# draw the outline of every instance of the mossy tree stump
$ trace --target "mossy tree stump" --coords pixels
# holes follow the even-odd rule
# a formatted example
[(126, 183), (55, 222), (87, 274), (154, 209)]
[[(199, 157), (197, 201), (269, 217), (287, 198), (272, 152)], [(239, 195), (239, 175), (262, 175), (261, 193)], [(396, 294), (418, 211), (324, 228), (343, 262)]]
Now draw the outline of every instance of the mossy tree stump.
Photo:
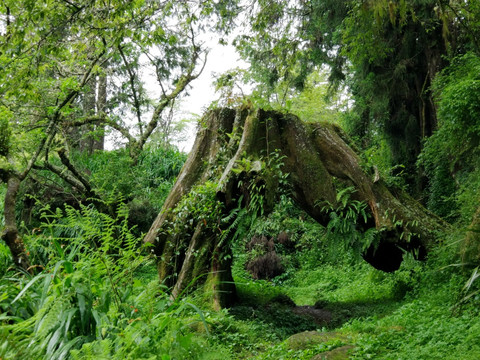
[[(379, 230), (379, 242), (365, 251), (363, 258), (375, 267), (387, 271), (394, 271), (399, 267), (404, 251), (410, 251), (421, 257), (425, 255), (435, 239), (435, 232), (445, 227), (442, 221), (401, 190), (388, 188), (383, 181), (362, 166), (362, 161), (349, 144), (348, 138), (336, 125), (321, 123), (304, 123), (293, 115), (255, 109), (243, 108), (237, 110), (218, 109), (208, 112), (202, 120), (193, 148), (172, 189), (161, 211), (145, 237), (144, 241), (153, 244), (155, 253), (158, 257), (159, 278), (173, 288), (173, 296), (178, 296), (194, 281), (207, 284), (205, 288), (210, 294), (215, 307), (227, 306), (235, 297), (235, 288), (231, 272), (231, 239), (225, 237), (225, 230), (231, 225), (233, 220), (225, 223), (219, 221), (239, 206), (249, 210), (253, 200), (252, 187), (261, 193), (264, 213), (270, 211), (277, 200), (280, 192), (280, 182), (268, 167), (272, 164), (268, 159), (275, 156), (282, 161), (282, 173), (288, 173), (289, 193), (293, 200), (314, 219), (325, 226), (330, 221), (329, 210), (337, 206), (338, 186), (355, 188), (351, 198), (369, 205), (367, 209), (370, 215), (365, 222), (359, 215), (357, 223), (359, 229), (364, 230), (375, 228)], [(221, 206), (221, 210), (216, 206), (217, 215), (205, 214), (199, 216), (196, 211), (208, 202), (205, 197), (191, 197), (192, 190), (207, 184), (215, 184), (212, 195)], [(179, 225), (179, 207), (185, 207), (185, 198), (190, 195), (193, 210), (191, 216), (183, 214)]]

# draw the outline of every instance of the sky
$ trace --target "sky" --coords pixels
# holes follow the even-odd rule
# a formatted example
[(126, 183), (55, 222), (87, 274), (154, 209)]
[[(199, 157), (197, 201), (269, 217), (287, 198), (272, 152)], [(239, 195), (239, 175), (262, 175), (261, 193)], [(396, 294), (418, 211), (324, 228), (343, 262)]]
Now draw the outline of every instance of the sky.
[[(247, 63), (240, 58), (233, 45), (222, 45), (218, 44), (218, 40), (212, 37), (206, 44), (210, 50), (207, 57), (207, 62), (202, 72), (199, 77), (190, 83), (187, 91), (188, 95), (182, 94), (180, 101), (176, 100), (176, 107), (174, 115), (174, 121), (188, 120), (192, 119), (185, 130), (185, 135), (178, 141), (172, 142), (177, 146), (179, 150), (188, 153), (193, 146), (196, 134), (196, 119), (202, 116), (212, 102), (219, 99), (220, 94), (215, 92), (213, 83), (217, 76), (227, 71), (238, 67), (247, 68)], [(147, 65), (139, 74), (151, 98), (155, 99), (160, 96), (159, 88), (153, 70)], [(121, 135), (114, 130), (106, 139), (105, 149), (113, 149), (125, 142)], [(128, 123), (135, 124), (136, 122), (132, 114), (132, 118), (123, 119)], [(145, 114), (144, 119), (148, 120), (151, 115), (151, 111)], [(145, 59), (145, 65), (149, 62)]]
[[(188, 92), (188, 96), (184, 96), (180, 104), (180, 112), (179, 116), (185, 118), (198, 116), (202, 116), (208, 107), (214, 100), (218, 100), (219, 94), (215, 92), (213, 83), (217, 76), (227, 71), (238, 67), (247, 68), (247, 63), (242, 60), (232, 45), (219, 45), (212, 42), (211, 48), (207, 58), (207, 63), (201, 75), (191, 83), (191, 87)], [(179, 143), (177, 145), (181, 151), (188, 152), (192, 149), (195, 138), (196, 127), (193, 123), (188, 132), (187, 140)]]

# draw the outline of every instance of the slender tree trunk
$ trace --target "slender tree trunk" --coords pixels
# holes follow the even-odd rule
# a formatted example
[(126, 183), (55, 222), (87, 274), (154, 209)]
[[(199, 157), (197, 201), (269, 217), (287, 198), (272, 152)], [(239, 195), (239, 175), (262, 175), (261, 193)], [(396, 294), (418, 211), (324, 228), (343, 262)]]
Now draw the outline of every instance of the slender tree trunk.
[[(107, 77), (105, 73), (101, 73), (98, 78), (98, 91), (96, 105), (96, 111), (98, 115), (106, 111), (107, 95)], [(95, 127), (95, 136), (93, 140), (93, 151), (98, 150), (104, 150), (105, 134), (105, 128), (104, 124), (97, 124)]]
[[(106, 74), (101, 74), (96, 78), (91, 78), (88, 83), (85, 89), (82, 101), (83, 115), (87, 118), (91, 116), (98, 115), (105, 112), (107, 99), (107, 79)], [(83, 152), (91, 154), (96, 150), (104, 150), (104, 135), (105, 125), (101, 124), (91, 123), (70, 129), (70, 139), (73, 143), (73, 146)]]
[[(83, 112), (85, 117), (94, 116), (96, 113), (96, 90), (97, 82), (95, 77), (92, 77), (88, 82), (86, 87), (85, 87), (83, 99), (82, 103), (83, 107)], [(93, 151), (94, 139), (92, 133), (95, 129), (95, 124), (88, 124), (82, 126), (78, 128), (79, 136), (79, 140), (78, 147), (81, 152), (86, 152), (90, 155)]]
[[(144, 240), (154, 245), (154, 250), (159, 260), (158, 264), (160, 279), (173, 287), (174, 296), (181, 294), (199, 275), (206, 274), (197, 282), (205, 284), (204, 291), (211, 294), (213, 302), (217, 307), (228, 305), (236, 296), (231, 274), (231, 238), (225, 238), (234, 219), (225, 224), (205, 224), (193, 217), (180, 226), (171, 227), (176, 222), (175, 209), (183, 197), (189, 193), (194, 186), (200, 186), (208, 180), (217, 184), (216, 198), (224, 204), (224, 217), (243, 200), (242, 205), (249, 210), (249, 203), (254, 196), (261, 195), (264, 200), (264, 212), (268, 213), (279, 199), (279, 181), (268, 167), (270, 157), (277, 156), (283, 164), (283, 172), (288, 173), (292, 199), (320, 224), (327, 225), (330, 219), (329, 210), (336, 207), (338, 186), (352, 186), (355, 190), (353, 198), (367, 203), (370, 217), (366, 222), (358, 216), (358, 228), (365, 230), (376, 227), (380, 238), (378, 246), (367, 249), (363, 257), (372, 265), (385, 271), (395, 271), (400, 265), (404, 251), (410, 251), (421, 257), (425, 255), (435, 240), (435, 231), (444, 228), (444, 223), (401, 190), (388, 188), (383, 182), (363, 167), (361, 159), (350, 147), (346, 136), (337, 126), (322, 123), (306, 124), (293, 115), (258, 110), (242, 109), (238, 110), (218, 109), (209, 113), (204, 117), (193, 148), (178, 178), (161, 211)], [(261, 194), (252, 194), (252, 187), (247, 184), (256, 184)]]

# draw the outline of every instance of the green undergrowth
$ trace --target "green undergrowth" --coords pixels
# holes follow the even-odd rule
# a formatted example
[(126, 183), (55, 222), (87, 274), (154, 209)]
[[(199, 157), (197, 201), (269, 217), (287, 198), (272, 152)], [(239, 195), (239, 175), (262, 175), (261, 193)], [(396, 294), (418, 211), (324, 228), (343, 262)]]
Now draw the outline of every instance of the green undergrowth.
[(391, 312), (382, 315), (373, 314), (363, 317), (352, 319), (342, 326), (341, 330), (354, 335), (356, 347), (355, 359), (478, 359), (480, 355), (480, 347), (478, 341), (480, 334), (478, 303), (479, 298), (472, 297), (469, 302), (462, 302), (469, 290), (464, 286), (469, 283), (470, 271), (458, 266), (452, 266), (454, 258), (450, 248), (443, 246), (434, 251), (427, 262), (413, 287)]
[(224, 359), (228, 354), (219, 343), (215, 343), (211, 340), (208, 317), (188, 298), (172, 299), (168, 288), (158, 282), (154, 261), (149, 251), (134, 234), (128, 224), (128, 209), (126, 205), (119, 205), (116, 217), (100, 213), (91, 206), (83, 206), (79, 209), (66, 207), (65, 212), (58, 210), (52, 213), (47, 207), (43, 215), (44, 223), (37, 233), (26, 236), (27, 249), (38, 265), (32, 274), (18, 273), (13, 267), (5, 248), (0, 247), (1, 259), (8, 259), (0, 264), (0, 359), (163, 359)]
[[(229, 322), (243, 324), (230, 340), (237, 338), (251, 339), (248, 335), (242, 335), (242, 331), (252, 327), (261, 340), (247, 346), (230, 346), (236, 351), (235, 358), (269, 359), (310, 359), (322, 353), (344, 359), (480, 359), (480, 325), (479, 296), (476, 270), (458, 265), (458, 234), (451, 233), (431, 252), (426, 262), (418, 261), (406, 253), (400, 269), (392, 273), (385, 273), (375, 269), (352, 253), (339, 250), (337, 259), (329, 254), (313, 254), (322, 251), (323, 246), (319, 244), (310, 247), (308, 256), (301, 251), (296, 255), (290, 256), (289, 261), (298, 265), (296, 269), (271, 280), (253, 280), (245, 270), (245, 255), (240, 253), (234, 266), (234, 274), (240, 301), (228, 312)], [(294, 336), (309, 336), (312, 332), (326, 334), (337, 333), (342, 336), (329, 341), (313, 342), (299, 348), (292, 348), (290, 339)], [(320, 324), (291, 312), (295, 306), (308, 306), (331, 314), (328, 322)], [(298, 261), (302, 259), (318, 259), (317, 265), (312, 261)]]
[[(442, 270), (431, 263), (422, 267), (421, 275), (417, 278), (417, 282), (400, 296), (398, 292), (398, 275), (392, 274), (380, 275), (366, 266), (360, 265), (356, 268), (355, 276), (345, 269), (322, 269), (309, 276), (299, 273), (299, 278), (291, 281), (296, 286), (275, 287), (271, 284), (246, 284), (240, 287), (242, 296), (246, 296), (250, 291), (260, 300), (255, 307), (249, 299), (250, 313), (245, 315), (245, 305), (233, 308), (230, 312), (235, 319), (243, 318), (243, 324), (269, 325), (261, 328), (263, 333), (256, 352), (252, 351), (244, 358), (265, 359), (311, 359), (314, 355), (347, 345), (351, 345), (353, 349), (348, 358), (357, 359), (478, 359), (480, 355), (480, 345), (478, 341), (480, 334), (478, 302), (465, 305), (460, 309), (456, 306), (462, 294), (462, 287), (468, 279), (468, 274), (447, 269)], [(275, 306), (284, 312), (276, 313), (271, 311), (272, 302), (282, 298), (281, 293), (290, 295), (297, 303), (302, 299), (332, 313), (332, 321), (324, 326), (313, 326), (300, 329), (289, 314), (289, 308), (281, 304)], [(344, 337), (341, 341), (323, 342), (300, 349), (291, 349), (288, 339), (292, 335), (288, 330), (298, 333), (313, 329), (320, 332), (328, 333), (333, 331), (341, 333)], [(283, 333), (279, 334), (278, 317), (290, 325), (283, 328)], [(255, 286), (265, 289), (264, 297), (258, 295), (259, 289)], [(317, 296), (313, 295), (319, 287), (323, 291)], [(270, 339), (270, 346), (265, 347), (265, 339)], [(443, 278), (438, 282), (432, 283), (433, 278)], [(375, 291), (368, 290), (377, 287)]]
[[(21, 356), (36, 359), (301, 359), (309, 360), (320, 354), (336, 354), (344, 359), (476, 359), (480, 357), (478, 299), (474, 296), (462, 301), (477, 285), (474, 280), (466, 292), (465, 286), (472, 272), (454, 264), (450, 249), (443, 247), (432, 254), (425, 264), (408, 257), (396, 273), (383, 273), (360, 261), (351, 262), (354, 257), (344, 256), (345, 261), (320, 263), (316, 266), (308, 265), (280, 281), (253, 280), (244, 269), (241, 257), (235, 264), (234, 271), (239, 300), (232, 308), (219, 311), (208, 310), (193, 293), (188, 297), (172, 301), (168, 289), (158, 284), (155, 266), (148, 258), (148, 250), (142, 263), (112, 269), (111, 280), (103, 275), (101, 263), (111, 261), (115, 253), (114, 246), (87, 260), (78, 254), (68, 260), (73, 246), (64, 239), (63, 256), (55, 246), (42, 273), (13, 282), (11, 270), (4, 268), (1, 282), (2, 332), (1, 357), (7, 360)], [(312, 319), (292, 312), (294, 306), (308, 306), (330, 313), (331, 318), (323, 324), (315, 323)], [(124, 257), (141, 254), (132, 250), (132, 254), (124, 253)], [(328, 334), (318, 340), (316, 334)], [(82, 249), (88, 254), (88, 246)]]
[(201, 291), (187, 291), (190, 295), (172, 300), (170, 289), (158, 283), (156, 268), (149, 248), (144, 246), (129, 226), (128, 207), (120, 204), (114, 217), (100, 213), (90, 205), (53, 212), (45, 207), (43, 227), (25, 236), (27, 248), (38, 267), (35, 274), (22, 274), (13, 269), (7, 247), (0, 245), (0, 358), (5, 359), (188, 359), (318, 359), (322, 354), (337, 359), (480, 359), (480, 324), (478, 270), (458, 265), (458, 245), (461, 234), (450, 234), (432, 250), (426, 262), (420, 262), (405, 254), (401, 268), (392, 274), (378, 271), (362, 260), (355, 251), (342, 246), (333, 246), (325, 230), (291, 208), (281, 214), (277, 213), (257, 224), (248, 235), (275, 237), (280, 231), (289, 234), (290, 243), (276, 244), (275, 249), (284, 263), (284, 273), (270, 280), (255, 280), (246, 269), (246, 263), (251, 256), (244, 249), (247, 240), (235, 245), (233, 274), (237, 288), (238, 301), (230, 308), (215, 312), (204, 302)]

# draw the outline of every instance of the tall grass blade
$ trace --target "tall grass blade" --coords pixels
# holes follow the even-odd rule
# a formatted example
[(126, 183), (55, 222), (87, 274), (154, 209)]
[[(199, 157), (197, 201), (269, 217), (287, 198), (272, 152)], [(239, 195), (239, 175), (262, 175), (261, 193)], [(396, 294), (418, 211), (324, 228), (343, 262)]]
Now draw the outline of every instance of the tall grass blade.
[(195, 310), (200, 317), (204, 326), (207, 336), (210, 336), (207, 323), (203, 313), (198, 307), (191, 303), (187, 302), (184, 303), (189, 306)]
[(20, 292), (14, 299), (12, 302), (12, 304), (14, 303), (21, 298), (32, 285), (40, 279), (46, 276), (48, 274), (39, 274), (30, 280), (29, 282)]

